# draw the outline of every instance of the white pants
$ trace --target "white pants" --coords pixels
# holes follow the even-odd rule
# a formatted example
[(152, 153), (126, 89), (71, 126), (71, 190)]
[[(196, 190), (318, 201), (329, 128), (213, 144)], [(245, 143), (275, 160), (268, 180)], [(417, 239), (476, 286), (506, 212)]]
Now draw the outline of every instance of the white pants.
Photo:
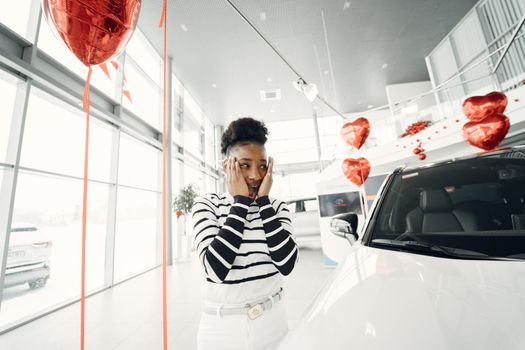
[(275, 304), (271, 309), (267, 310), (259, 317), (254, 320), (249, 319), (246, 314), (225, 315), (220, 316), (202, 312), (197, 335), (197, 350), (274, 350), (277, 346), (288, 330), (288, 326), (282, 300)]

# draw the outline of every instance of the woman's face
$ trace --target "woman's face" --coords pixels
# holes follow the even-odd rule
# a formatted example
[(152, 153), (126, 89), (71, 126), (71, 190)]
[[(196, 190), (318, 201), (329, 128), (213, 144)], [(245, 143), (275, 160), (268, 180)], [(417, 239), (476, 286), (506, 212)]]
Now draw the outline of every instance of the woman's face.
[[(238, 162), (243, 176), (248, 186), (250, 198), (255, 199), (260, 185), (267, 171), (267, 167), (266, 152), (264, 146), (252, 143), (233, 146), (230, 152), (230, 157), (234, 157)], [(224, 169), (226, 170), (225, 166), (224, 162)]]

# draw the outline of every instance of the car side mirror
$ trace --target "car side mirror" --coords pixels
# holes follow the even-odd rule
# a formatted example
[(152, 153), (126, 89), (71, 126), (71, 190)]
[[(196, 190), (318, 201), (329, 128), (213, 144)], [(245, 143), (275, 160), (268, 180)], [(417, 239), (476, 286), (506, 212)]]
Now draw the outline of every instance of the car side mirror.
[(340, 237), (345, 238), (349, 241), (351, 245), (357, 241), (359, 237), (357, 233), (358, 222), (358, 218), (357, 214), (353, 213), (343, 213), (345, 214), (340, 214), (333, 217), (330, 222), (330, 229), (333, 234)]

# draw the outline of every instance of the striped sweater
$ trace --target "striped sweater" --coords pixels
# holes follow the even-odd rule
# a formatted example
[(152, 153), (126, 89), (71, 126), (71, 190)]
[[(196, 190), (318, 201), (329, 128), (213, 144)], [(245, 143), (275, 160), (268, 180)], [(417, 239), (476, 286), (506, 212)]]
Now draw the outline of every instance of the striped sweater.
[(293, 237), (293, 231), (286, 203), (266, 196), (260, 197), (254, 201), (244, 196), (232, 196), (228, 194), (207, 194), (197, 198), (192, 209), (192, 215), (194, 242), (198, 257), (206, 276), (206, 299), (211, 302), (226, 304), (246, 303), (279, 290), (282, 286), (282, 275), (288, 275), (293, 269), (298, 257), (298, 249)]

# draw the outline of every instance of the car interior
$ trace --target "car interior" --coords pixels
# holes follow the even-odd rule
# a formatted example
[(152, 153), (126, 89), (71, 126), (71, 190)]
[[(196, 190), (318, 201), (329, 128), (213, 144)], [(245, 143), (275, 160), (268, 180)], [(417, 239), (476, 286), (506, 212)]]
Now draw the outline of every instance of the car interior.
[[(372, 238), (412, 240), (416, 237), (430, 243), (475, 250), (491, 255), (506, 256), (525, 253), (525, 164), (524, 160), (480, 159), (455, 163), (399, 174), (390, 189), (380, 212)], [(513, 239), (519, 247), (508, 243)]]

